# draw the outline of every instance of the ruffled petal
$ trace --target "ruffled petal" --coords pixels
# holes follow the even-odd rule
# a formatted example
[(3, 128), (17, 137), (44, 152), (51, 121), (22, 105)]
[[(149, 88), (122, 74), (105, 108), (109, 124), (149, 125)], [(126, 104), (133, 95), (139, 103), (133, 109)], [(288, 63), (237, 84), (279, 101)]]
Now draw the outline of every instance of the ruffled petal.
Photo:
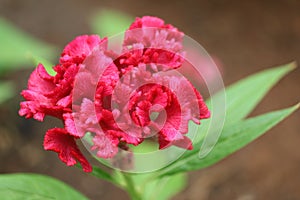
[(92, 52), (95, 47), (100, 48), (98, 47), (105, 49), (107, 48), (107, 40), (106, 38), (101, 40), (99, 36), (97, 35), (83, 35), (77, 37), (66, 46), (61, 54), (60, 63), (67, 66), (74, 64), (79, 64), (83, 63), (84, 59)]
[(22, 95), (26, 101), (20, 103), (20, 107), (19, 114), (28, 118), (34, 117), (33, 118), (39, 121), (43, 121), (45, 115), (51, 115), (60, 118), (62, 113), (62, 107), (58, 105), (55, 105), (56, 99), (52, 99), (47, 97), (55, 88), (54, 78), (49, 75), (42, 64), (39, 64), (36, 69), (32, 73), (28, 81), (28, 89), (21, 92), (21, 96)]
[(183, 57), (184, 53), (182, 51), (182, 43), (184, 34), (176, 28), (169, 24), (165, 24), (163, 20), (159, 18), (149, 16), (145, 16), (141, 18), (137, 18), (131, 25), (129, 29), (125, 32), (125, 36), (123, 46), (123, 54), (119, 60), (117, 60), (124, 70), (126, 71), (126, 68), (133, 66), (137, 66), (141, 63), (146, 64), (150, 64), (152, 65), (149, 70), (160, 71), (164, 71), (177, 68), (181, 66), (184, 60)]
[(48, 130), (45, 136), (44, 141), (44, 146), (45, 150), (50, 150), (58, 153), (58, 155), (61, 161), (62, 161), (67, 164), (65, 165), (71, 166), (75, 165), (78, 160), (82, 166), (83, 170), (86, 172), (90, 172), (92, 171), (92, 167), (83, 155), (79, 149), (77, 145), (73, 136), (69, 135), (67, 131), (65, 129), (59, 128), (54, 128), (49, 130)]

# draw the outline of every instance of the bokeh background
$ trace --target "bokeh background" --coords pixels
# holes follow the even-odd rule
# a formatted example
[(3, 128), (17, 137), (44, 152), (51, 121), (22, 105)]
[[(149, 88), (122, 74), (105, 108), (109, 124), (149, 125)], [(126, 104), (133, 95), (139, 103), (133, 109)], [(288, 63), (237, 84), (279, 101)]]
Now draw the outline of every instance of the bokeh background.
[[(165, 1), (161, 0), (143, 1), (125, 0), (121, 1), (109, 0), (63, 0), (59, 1), (41, 0), (0, 0), (0, 16), (6, 19), (21, 29), (42, 40), (62, 48), (77, 35), (92, 33), (89, 24), (91, 16), (100, 11), (111, 9), (118, 10), (133, 16), (153, 15), (163, 18), (166, 22), (174, 25), (199, 42), (210, 54), (216, 56), (222, 65), (225, 85), (232, 83), (248, 75), (263, 69), (297, 60), (300, 64), (300, 0), (254, 0), (250, 1), (200, 0), (181, 0)], [(241, 200), (274, 199), (295, 200), (300, 199), (300, 112), (298, 111), (266, 134), (243, 149), (215, 165), (206, 169), (189, 174), (189, 186), (174, 199), (208, 200), (231, 199)], [(25, 120), (17, 115), (21, 98), (17, 93), (13, 98), (0, 105), (0, 173), (31, 172), (46, 174), (53, 176), (68, 183), (85, 194), (91, 199), (129, 199), (124, 192), (105, 182), (89, 176), (75, 168), (69, 168), (59, 161), (55, 153), (44, 151), (42, 146), (43, 136), (47, 129), (54, 126), (58, 122), (48, 117), (45, 123), (40, 123), (33, 120)], [(300, 101), (300, 69), (298, 68), (282, 80), (259, 105), (251, 115), (255, 115), (260, 113), (293, 105)], [(18, 93), (25, 88), (28, 77), (34, 66), (32, 68), (20, 69), (7, 72), (1, 79), (12, 80), (15, 84)], [(6, 50), (0, 45), (1, 54)]]

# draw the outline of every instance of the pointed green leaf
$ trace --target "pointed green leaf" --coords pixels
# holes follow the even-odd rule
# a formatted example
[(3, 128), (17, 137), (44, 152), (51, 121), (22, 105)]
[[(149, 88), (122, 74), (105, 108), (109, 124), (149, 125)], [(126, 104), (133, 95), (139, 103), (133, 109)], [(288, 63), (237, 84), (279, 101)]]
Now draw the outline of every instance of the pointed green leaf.
[(51, 62), (44, 58), (40, 57), (36, 55), (32, 55), (30, 56), (34, 65), (37, 66), (40, 64), (42, 64), (45, 68), (48, 73), (53, 76), (56, 74), (56, 73), (53, 68), (54, 65), (55, 67), (55, 65), (51, 63)]
[[(195, 145), (194, 145), (196, 149), (200, 149), (203, 156), (209, 153), (211, 149), (209, 146), (213, 146), (217, 141), (218, 136), (223, 127), (227, 127), (236, 122), (241, 120), (247, 116), (255, 107), (271, 88), (285, 75), (296, 67), (296, 63), (291, 63), (282, 66), (265, 70), (250, 76), (237, 82), (230, 86), (226, 88), (225, 95), (226, 93), (226, 104), (224, 105), (220, 102), (224, 102), (224, 92), (220, 92), (216, 94), (210, 99), (207, 102), (208, 107), (211, 109), (212, 113), (211, 118), (203, 121), (201, 125), (199, 126), (195, 124), (191, 123), (189, 127), (189, 131), (197, 131), (196, 137), (194, 140)], [(226, 116), (221, 115), (223, 112), (222, 105), (227, 107), (225, 107)], [(189, 156), (190, 152), (188, 152), (183, 155), (183, 157)], [(225, 123), (223, 124), (224, 116), (225, 118)], [(214, 123), (219, 122), (216, 124)]]
[(252, 141), (260, 136), (267, 131), (280, 122), (288, 116), (297, 109), (299, 108), (299, 103), (298, 105), (285, 109), (264, 114), (259, 116), (235, 123), (235, 124), (229, 127), (225, 127), (222, 132), (220, 137), (217, 143), (213, 148), (211, 152), (205, 157), (200, 159), (198, 151), (196, 149), (192, 151), (186, 156), (179, 160), (173, 164), (159, 171), (157, 176), (171, 175), (176, 173), (183, 172), (200, 169), (207, 167), (217, 162), (236, 151), (240, 149)]
[(87, 200), (87, 198), (69, 186), (62, 182), (53, 178), (47, 176), (34, 174), (2, 174), (0, 177), (0, 194), (1, 200), (18, 200), (22, 199), (39, 200), (50, 200), (54, 199), (75, 200), (73, 199), (80, 200)]
[(30, 61), (27, 56), (31, 54), (43, 57), (49, 60), (53, 59), (55, 55), (55, 48), (52, 46), (34, 38), (28, 34), (14, 26), (5, 20), (0, 18), (0, 58), (0, 72), (28, 66), (30, 66)]
[(278, 67), (265, 70), (241, 80), (230, 86), (226, 88), (226, 117), (225, 126), (227, 126), (246, 117), (256, 106), (266, 94), (279, 80), (296, 67), (296, 63), (292, 63), (288, 64)]

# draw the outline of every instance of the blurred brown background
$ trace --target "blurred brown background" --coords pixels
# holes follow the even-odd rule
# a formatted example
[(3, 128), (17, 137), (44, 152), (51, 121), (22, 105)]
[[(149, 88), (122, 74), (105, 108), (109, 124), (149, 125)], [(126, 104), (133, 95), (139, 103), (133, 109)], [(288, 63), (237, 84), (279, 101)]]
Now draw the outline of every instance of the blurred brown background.
[[(296, 60), (300, 64), (300, 0), (288, 0), (266, 1), (262, 0), (242, 1), (209, 0), (205, 1), (180, 0), (166, 1), (159, 0), (145, 1), (125, 0), (121, 1), (107, 0), (102, 1), (90, 0), (63, 0), (59, 1), (33, 0), (0, 0), (0, 15), (24, 30), (37, 37), (62, 48), (68, 42), (78, 35), (90, 33), (88, 22), (90, 16), (99, 10), (108, 8), (120, 10), (134, 16), (155, 15), (176, 26), (203, 45), (209, 53), (217, 57), (223, 65), (224, 79), (226, 85), (257, 71), (266, 68)], [(300, 112), (298, 111), (286, 120), (250, 145), (214, 166), (204, 170), (190, 173), (190, 179), (189, 186), (174, 199), (208, 200), (231, 199), (243, 200), (272, 199), (296, 200), (300, 198)], [(56, 122), (47, 117), (46, 123), (39, 123), (33, 120), (25, 120), (17, 115), (18, 105), (21, 98), (17, 96), (12, 100), (0, 106), (0, 173), (25, 172), (33, 172), (51, 175), (69, 183), (92, 199), (128, 199), (125, 193), (108, 183), (89, 176), (75, 168), (68, 168), (60, 162), (55, 153), (44, 151), (42, 146), (43, 134)], [(273, 89), (252, 114), (255, 115), (264, 112), (289, 106), (299, 102), (300, 98), (299, 86), (300, 82), (300, 69), (298, 68), (285, 78)], [(9, 75), (19, 84), (19, 91), (25, 87), (30, 70), (23, 70)]]

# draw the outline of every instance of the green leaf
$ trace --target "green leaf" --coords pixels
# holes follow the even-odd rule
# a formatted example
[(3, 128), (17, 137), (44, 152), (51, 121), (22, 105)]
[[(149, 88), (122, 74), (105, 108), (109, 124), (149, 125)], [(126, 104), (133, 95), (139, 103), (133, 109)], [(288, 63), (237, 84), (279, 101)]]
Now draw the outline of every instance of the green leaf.
[(4, 82), (0, 82), (0, 104), (6, 101), (11, 98), (15, 95), (15, 88), (13, 86), (12, 82), (6, 81)]
[(69, 186), (62, 182), (53, 178), (47, 176), (34, 174), (2, 174), (0, 177), (0, 196), (2, 200), (18, 200), (22, 199), (39, 200), (51, 200), (55, 199), (74, 200), (74, 199), (79, 200), (87, 200), (87, 198)]
[(256, 106), (266, 94), (279, 80), (296, 67), (296, 63), (293, 62), (279, 67), (268, 69), (253, 75), (241, 80), (230, 86), (226, 88), (226, 117), (225, 126), (227, 126), (246, 117)]
[(141, 199), (146, 200), (150, 200), (154, 199), (161, 200), (167, 200), (174, 196), (185, 188), (187, 184), (187, 174), (182, 173), (173, 175), (171, 176), (154, 179), (150, 179), (155, 173), (128, 174), (128, 173), (123, 174), (123, 173), (119, 171), (115, 171), (114, 177), (120, 184), (124, 190), (127, 190), (126, 184), (127, 184), (124, 177), (129, 176), (137, 192)]
[[(271, 88), (273, 86), (285, 75), (296, 67), (295, 62), (278, 67), (269, 69), (250, 76), (226, 88), (226, 106), (220, 102), (224, 102), (224, 93), (222, 90), (206, 102), (212, 113), (211, 118), (207, 120), (204, 120), (201, 126), (192, 123), (189, 128), (189, 130), (195, 130), (196, 134), (196, 138), (194, 140), (194, 147), (199, 150), (200, 148), (201, 156), (206, 156), (210, 152), (212, 147), (215, 145), (223, 127), (227, 127), (246, 117), (255, 107)], [(190, 152), (186, 152), (183, 157), (189, 156)], [(226, 113), (226, 117), (221, 113), (224, 113), (224, 108)], [(225, 122), (223, 125), (224, 119), (225, 117)]]
[(142, 195), (142, 199), (145, 200), (154, 200), (152, 199), (161, 200), (167, 200), (174, 196), (180, 192), (186, 187), (187, 183), (187, 175), (182, 173), (178, 174), (176, 174), (172, 176), (165, 177), (157, 179), (146, 184)]
[(46, 59), (35, 55), (33, 55), (29, 56), (31, 57), (32, 61), (35, 66), (38, 66), (38, 64), (42, 64), (45, 68), (48, 73), (53, 76), (56, 74), (56, 73), (53, 68), (53, 66), (56, 66)]
[(0, 45), (1, 43), (0, 50), (0, 72), (9, 70), (13, 70), (17, 68), (22, 68), (26, 67), (30, 65), (30, 61), (27, 56), (31, 54), (50, 60), (54, 58), (55, 54), (55, 48), (52, 46), (34, 38), (28, 34), (21, 30), (17, 28), (5, 20), (0, 17)]
[(92, 28), (92, 31), (97, 34), (98, 34), (102, 37), (108, 37), (125, 31), (130, 25), (133, 22), (134, 18), (124, 13), (118, 11), (110, 10), (101, 10), (101, 11), (93, 16), (90, 23)]
[(173, 164), (159, 171), (157, 176), (162, 177), (162, 176), (171, 175), (176, 173), (183, 172), (200, 169), (210, 166), (214, 164), (227, 156), (240, 149), (252, 141), (260, 136), (267, 131), (280, 122), (288, 116), (293, 112), (299, 108), (299, 104), (290, 108), (289, 108), (276, 111), (265, 114), (239, 122), (229, 127), (225, 127), (222, 132), (217, 144), (213, 147), (211, 152), (205, 157), (200, 159), (198, 151), (194, 150), (184, 157)]

